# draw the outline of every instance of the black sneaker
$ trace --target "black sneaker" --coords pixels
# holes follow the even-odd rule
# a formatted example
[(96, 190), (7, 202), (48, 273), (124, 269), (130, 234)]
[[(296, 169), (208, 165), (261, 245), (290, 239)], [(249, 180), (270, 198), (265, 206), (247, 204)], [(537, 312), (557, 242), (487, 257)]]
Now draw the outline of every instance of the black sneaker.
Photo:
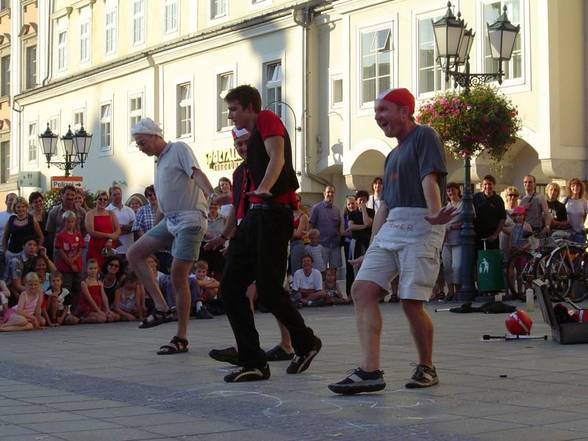
[(214, 317), (208, 310), (205, 306), (204, 307), (203, 305), (199, 311), (196, 311), (195, 316), (194, 314), (195, 319), (213, 319)]
[(224, 381), (229, 383), (238, 382), (245, 382), (266, 380), (270, 378), (270, 370), (267, 364), (262, 368), (246, 368), (244, 367), (229, 374), (224, 377)]
[(213, 349), (209, 352), (209, 356), (215, 360), (221, 362), (232, 364), (238, 366), (242, 365), (239, 359), (237, 350), (233, 347), (229, 347), (224, 349)]
[(339, 382), (328, 385), (328, 388), (333, 392), (339, 394), (348, 395), (367, 392), (376, 392), (384, 389), (386, 385), (383, 378), (383, 371), (379, 370), (368, 372), (364, 371), (360, 368), (357, 368), (348, 376)]
[(439, 383), (439, 380), (436, 371), (435, 367), (429, 367), (425, 365), (419, 364), (416, 368), (409, 382), (405, 383), (405, 387), (410, 389), (413, 388), (424, 388), (433, 386)]
[(296, 355), (288, 367), (286, 371), (289, 374), (296, 374), (304, 372), (310, 365), (310, 364), (319, 352), (322, 346), (322, 341), (317, 337), (315, 337), (315, 342), (310, 351), (305, 354), (301, 355)]
[(280, 345), (276, 345), (275, 347), (267, 351), (266, 352), (266, 358), (268, 362), (279, 361), (286, 361), (290, 360), (294, 357), (294, 353), (289, 353), (284, 350)]

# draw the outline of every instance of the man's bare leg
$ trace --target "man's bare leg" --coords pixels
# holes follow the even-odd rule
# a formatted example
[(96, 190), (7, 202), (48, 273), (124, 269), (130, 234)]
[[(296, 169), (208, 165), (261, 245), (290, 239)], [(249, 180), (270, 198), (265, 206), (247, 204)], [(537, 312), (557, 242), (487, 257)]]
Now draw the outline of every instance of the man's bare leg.
[(429, 367), (433, 367), (432, 359), (434, 330), (432, 321), (424, 306), (424, 302), (413, 300), (401, 300), (402, 307), (409, 323), (412, 334), (417, 348), (419, 359), (419, 364), (425, 365)]
[(165, 248), (167, 244), (151, 237), (144, 235), (128, 249), (127, 258), (131, 267), (136, 273), (139, 279), (155, 304), (156, 309), (160, 311), (165, 312), (169, 309), (167, 304), (154, 276), (147, 264), (147, 257), (152, 254), (160, 250)]
[(193, 261), (185, 261), (174, 258), (171, 267), (171, 276), (172, 286), (175, 294), (177, 310), (178, 324), (177, 336), (183, 339), (187, 339), (187, 329), (190, 316), (191, 298), (188, 277), (191, 269), (193, 265)]
[(382, 327), (382, 318), (379, 306), (379, 298), (381, 290), (380, 286), (370, 281), (356, 280), (352, 286), (352, 295), (354, 302), (357, 327), (360, 341), (361, 359), (360, 364), (360, 368), (367, 372), (372, 372), (380, 369), (380, 339)]

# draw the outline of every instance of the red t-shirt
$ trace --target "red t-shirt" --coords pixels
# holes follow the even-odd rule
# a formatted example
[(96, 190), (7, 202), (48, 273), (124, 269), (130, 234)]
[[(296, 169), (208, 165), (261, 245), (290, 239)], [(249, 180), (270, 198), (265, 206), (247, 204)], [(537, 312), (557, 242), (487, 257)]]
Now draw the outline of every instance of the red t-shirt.
[[(256, 123), (256, 129), (260, 134), (263, 141), (270, 137), (276, 136), (285, 137), (286, 130), (280, 118), (274, 113), (267, 110), (263, 110), (258, 115)], [(277, 204), (290, 204), (295, 194), (293, 190), (279, 195), (273, 195), (272, 203)], [(249, 196), (249, 203), (262, 203), (265, 201), (261, 198), (256, 196)], [(250, 185), (248, 191), (255, 191), (253, 180), (250, 178)]]
[[(54, 248), (63, 250), (67, 256), (71, 258), (76, 255), (78, 251), (83, 247), (83, 238), (80, 232), (70, 233), (64, 230), (58, 233), (55, 238)], [(73, 272), (70, 266), (65, 261), (60, 258), (59, 253), (55, 253), (55, 265), (60, 272)], [(82, 269), (82, 259), (81, 254), (76, 261), (79, 273)]]

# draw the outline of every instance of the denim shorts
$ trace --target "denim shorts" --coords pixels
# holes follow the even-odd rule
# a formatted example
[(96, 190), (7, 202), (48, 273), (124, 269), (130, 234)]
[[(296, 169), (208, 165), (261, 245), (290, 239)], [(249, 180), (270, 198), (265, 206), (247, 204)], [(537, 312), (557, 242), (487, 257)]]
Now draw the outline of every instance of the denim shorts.
[(179, 230), (175, 236), (168, 231), (167, 224), (164, 219), (146, 233), (148, 236), (165, 243), (167, 247), (171, 249), (171, 253), (174, 258), (184, 261), (194, 261), (198, 260), (200, 248), (204, 233), (202, 227), (196, 226), (187, 227)]

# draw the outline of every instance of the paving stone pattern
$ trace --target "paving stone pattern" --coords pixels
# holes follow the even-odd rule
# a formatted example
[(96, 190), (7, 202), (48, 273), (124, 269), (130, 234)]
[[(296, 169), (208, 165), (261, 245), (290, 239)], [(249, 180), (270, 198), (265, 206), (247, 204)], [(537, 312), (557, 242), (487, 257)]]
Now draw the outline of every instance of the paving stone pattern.
[[(323, 340), (323, 350), (304, 375), (286, 375), (286, 362), (271, 364), (272, 379), (260, 383), (226, 384), (221, 378), (233, 368), (208, 359), (207, 350), (234, 344), (226, 317), (190, 322), (190, 353), (159, 357), (154, 352), (174, 334), (175, 323), (140, 331), (135, 323), (78, 326), (0, 335), (0, 441), (47, 441), (204, 440), (208, 441), (389, 440), (445, 441), (482, 440), (528, 440), (539, 441), (588, 440), (588, 345), (563, 346), (551, 341), (481, 342), (482, 334), (504, 334), (504, 315), (432, 313), (436, 328), (436, 363), (441, 382), (439, 386), (424, 390), (405, 390), (403, 385), (413, 369), (416, 356), (406, 321), (398, 304), (382, 306), (384, 318), (382, 365), (388, 387), (383, 393), (350, 397), (334, 396), (325, 386), (340, 379), (358, 363), (358, 345), (352, 306), (343, 306), (302, 310), (308, 322)], [(264, 346), (273, 347), (280, 335), (271, 314), (256, 314), (256, 320)], [(538, 312), (534, 312), (534, 334), (550, 333)]]

